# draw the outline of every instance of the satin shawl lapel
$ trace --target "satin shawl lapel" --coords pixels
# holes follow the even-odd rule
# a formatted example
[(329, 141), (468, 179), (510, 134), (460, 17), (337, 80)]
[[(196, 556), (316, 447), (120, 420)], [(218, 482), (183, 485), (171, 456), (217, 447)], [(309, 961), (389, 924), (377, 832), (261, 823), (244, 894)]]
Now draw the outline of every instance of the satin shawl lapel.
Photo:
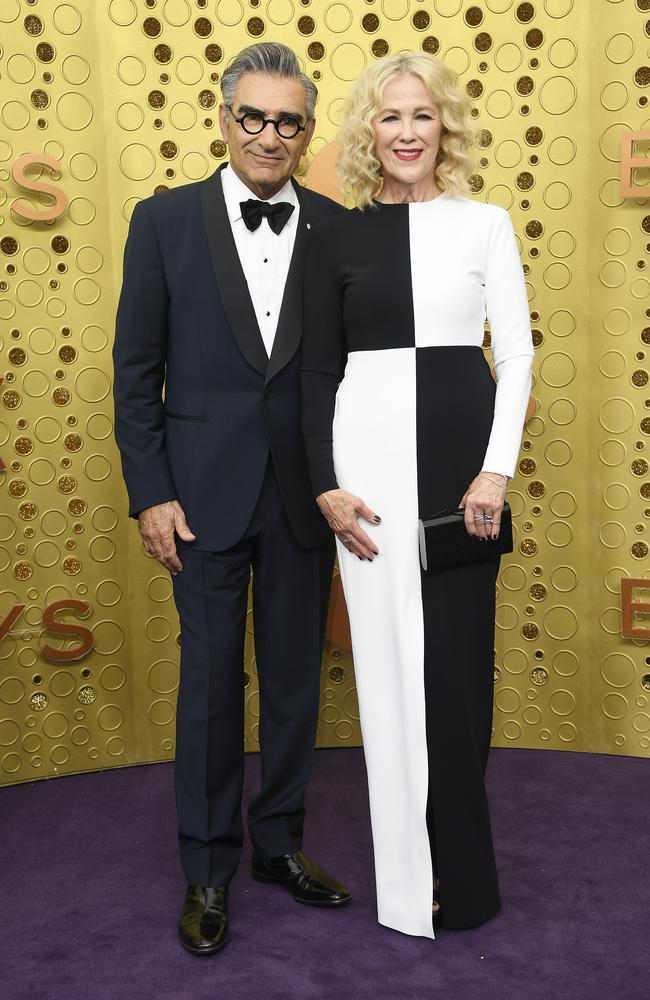
[(220, 174), (222, 167), (201, 186), (202, 211), (215, 274), (221, 297), (228, 320), (239, 349), (249, 365), (263, 376), (267, 374), (269, 360), (259, 328), (246, 280), (241, 265), (225, 203)]
[(305, 261), (311, 224), (310, 201), (303, 188), (292, 179), (292, 183), (300, 204), (300, 212), (297, 222), (297, 229), (292, 256), (284, 291), (283, 300), (272, 350), (266, 374), (267, 383), (283, 368), (287, 365), (298, 349), (302, 333), (303, 283)]

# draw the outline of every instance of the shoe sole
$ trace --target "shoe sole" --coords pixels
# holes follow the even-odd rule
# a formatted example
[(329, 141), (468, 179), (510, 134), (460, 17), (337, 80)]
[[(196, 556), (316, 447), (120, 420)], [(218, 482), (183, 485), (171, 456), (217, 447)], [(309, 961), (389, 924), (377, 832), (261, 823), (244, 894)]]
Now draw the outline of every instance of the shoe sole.
[(189, 946), (180, 938), (180, 942), (185, 951), (194, 956), (199, 957), (208, 957), (217, 953), (227, 945), (230, 939), (230, 933), (225, 937), (217, 946), (209, 950), (203, 949), (195, 949)]
[(296, 895), (291, 888), (290, 883), (281, 882), (265, 874), (259, 873), (253, 870), (252, 875), (253, 879), (264, 884), (272, 884), (284, 889), (290, 893), (295, 901), (307, 906), (322, 908), (338, 908), (346, 905), (351, 901), (351, 897), (346, 898), (334, 901), (311, 901), (303, 899)]

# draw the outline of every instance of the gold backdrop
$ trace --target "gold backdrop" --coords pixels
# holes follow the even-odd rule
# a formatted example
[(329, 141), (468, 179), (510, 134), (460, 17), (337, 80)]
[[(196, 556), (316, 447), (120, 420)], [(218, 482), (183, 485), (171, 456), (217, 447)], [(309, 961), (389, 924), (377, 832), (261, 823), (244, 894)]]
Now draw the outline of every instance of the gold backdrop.
[[(509, 208), (517, 232), (528, 285), (536, 351), (534, 394), (539, 405), (526, 427), (518, 473), (508, 495), (518, 524), (515, 552), (504, 561), (498, 590), (494, 744), (648, 755), (650, 748), (650, 659), (646, 642), (620, 637), (620, 577), (646, 577), (650, 479), (645, 452), (650, 426), (646, 354), (650, 340), (648, 282), (645, 274), (650, 224), (646, 200), (620, 197), (618, 160), (622, 133), (646, 127), (650, 0), (541, 0), (537, 2), (436, 0), (96, 0), (3, 0), (0, 4), (0, 377), (0, 455), (7, 469), (0, 473), (0, 617), (6, 633), (0, 641), (0, 779), (1, 783), (173, 757), (178, 627), (168, 575), (142, 554), (135, 524), (129, 521), (112, 430), (110, 347), (127, 223), (136, 201), (155, 191), (206, 177), (227, 154), (216, 127), (220, 74), (234, 52), (258, 38), (292, 44), (321, 91), (312, 157), (335, 138), (349, 84), (372, 58), (411, 47), (439, 55), (459, 72), (484, 133), (474, 181), (474, 197)], [(341, 602), (337, 592), (323, 662), (319, 746), (360, 743), (353, 672)], [(44, 153), (60, 161), (59, 172), (32, 166), (27, 175), (56, 185), (68, 197), (67, 211), (53, 222), (28, 222), (15, 202), (44, 212), (53, 199), (18, 187), (10, 171), (20, 153)], [(257, 747), (258, 698), (251, 629), (247, 641), (247, 748)]]

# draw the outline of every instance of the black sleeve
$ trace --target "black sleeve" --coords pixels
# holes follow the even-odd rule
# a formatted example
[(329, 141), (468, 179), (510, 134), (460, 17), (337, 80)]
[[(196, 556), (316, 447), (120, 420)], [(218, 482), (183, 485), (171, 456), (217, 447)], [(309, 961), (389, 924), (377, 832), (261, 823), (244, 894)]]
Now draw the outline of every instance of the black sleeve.
[(304, 318), (301, 375), (302, 401), (302, 424), (312, 488), (315, 496), (338, 487), (334, 469), (332, 446), (332, 429), (337, 388), (341, 379), (347, 355), (342, 321), (341, 290), (336, 268), (323, 233), (317, 228), (312, 235), (306, 262), (304, 298)]
[(124, 257), (123, 283), (117, 312), (115, 340), (113, 352), (114, 369), (115, 435), (121, 455), (123, 474), (129, 496), (129, 514), (134, 517), (143, 509), (178, 497), (165, 452), (165, 431), (162, 392), (164, 383), (167, 342), (168, 292), (155, 227), (145, 203), (139, 203), (133, 212)]

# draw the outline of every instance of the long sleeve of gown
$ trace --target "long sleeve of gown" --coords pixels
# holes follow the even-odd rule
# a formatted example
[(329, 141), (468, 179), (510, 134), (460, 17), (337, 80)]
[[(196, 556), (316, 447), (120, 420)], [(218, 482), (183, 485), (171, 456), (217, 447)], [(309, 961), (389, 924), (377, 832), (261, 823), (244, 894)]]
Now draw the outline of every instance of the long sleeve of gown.
[(493, 424), (482, 469), (513, 477), (521, 443), (522, 432), (531, 386), (531, 368), (534, 351), (530, 326), (529, 307), (521, 262), (510, 217), (505, 210), (499, 210), (491, 228), (489, 240), (485, 279), (485, 297), (497, 383)]
[(338, 487), (334, 467), (332, 447), (332, 430), (337, 389), (342, 376), (346, 358), (345, 341), (341, 315), (341, 289), (332, 255), (328, 249), (326, 237), (321, 229), (316, 229), (312, 235), (305, 268), (304, 314), (301, 375), (303, 432), (313, 492), (315, 496)]

